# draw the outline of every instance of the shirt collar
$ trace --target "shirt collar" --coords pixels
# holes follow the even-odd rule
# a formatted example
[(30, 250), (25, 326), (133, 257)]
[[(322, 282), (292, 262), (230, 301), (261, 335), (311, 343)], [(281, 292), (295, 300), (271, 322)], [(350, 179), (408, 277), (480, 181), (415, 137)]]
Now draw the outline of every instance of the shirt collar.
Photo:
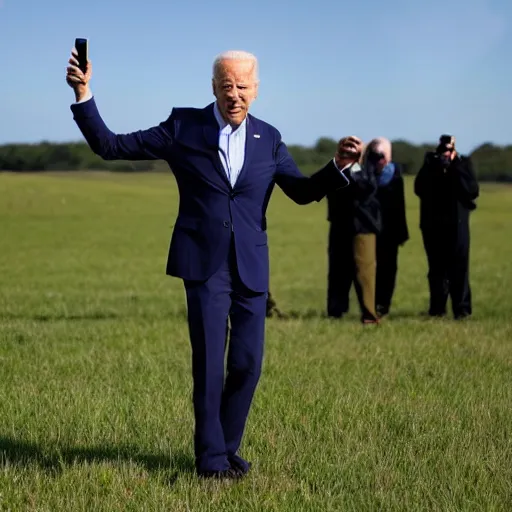
[(361, 170), (361, 168), (358, 162), (350, 162), (344, 166), (341, 170), (341, 172), (349, 169), (352, 171), (356, 171), (356, 172)]

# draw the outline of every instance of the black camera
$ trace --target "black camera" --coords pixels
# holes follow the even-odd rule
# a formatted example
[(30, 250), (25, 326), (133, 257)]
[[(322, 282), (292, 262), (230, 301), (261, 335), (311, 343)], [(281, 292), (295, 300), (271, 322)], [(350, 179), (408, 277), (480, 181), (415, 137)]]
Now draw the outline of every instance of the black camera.
[(455, 149), (455, 137), (445, 134), (440, 137), (439, 141), (439, 145), (437, 146), (436, 151), (439, 155), (440, 154), (450, 151), (448, 152), (453, 152)]
[(450, 135), (442, 135), (439, 140), (441, 146), (442, 145), (454, 145), (454, 137)]
[(367, 158), (369, 163), (374, 164), (376, 164), (381, 160), (385, 158), (385, 156), (382, 152), (378, 152), (371, 150), (373, 151), (369, 151), (368, 156)]

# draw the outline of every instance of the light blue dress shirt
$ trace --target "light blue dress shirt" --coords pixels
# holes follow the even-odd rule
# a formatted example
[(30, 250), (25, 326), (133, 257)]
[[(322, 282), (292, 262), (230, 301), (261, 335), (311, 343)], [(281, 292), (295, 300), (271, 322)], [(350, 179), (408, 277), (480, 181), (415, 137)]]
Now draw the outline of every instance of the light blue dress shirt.
[(234, 130), (229, 124), (225, 122), (220, 113), (217, 102), (214, 102), (214, 113), (220, 129), (219, 136), (219, 155), (228, 179), (233, 187), (236, 182), (244, 163), (245, 154), (246, 132), (246, 125), (247, 119), (246, 117), (239, 127)]

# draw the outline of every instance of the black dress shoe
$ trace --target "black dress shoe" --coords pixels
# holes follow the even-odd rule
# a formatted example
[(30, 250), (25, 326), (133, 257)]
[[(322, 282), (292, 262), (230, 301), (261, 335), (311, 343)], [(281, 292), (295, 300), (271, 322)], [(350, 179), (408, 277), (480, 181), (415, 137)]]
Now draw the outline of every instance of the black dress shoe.
[(232, 469), (238, 473), (240, 477), (245, 476), (250, 470), (252, 465), (251, 463), (236, 455), (227, 458), (230, 464)]
[(338, 312), (328, 311), (327, 313), (327, 317), (332, 319), (336, 319), (338, 320), (343, 318), (344, 314), (343, 312)]
[(441, 318), (446, 316), (446, 311), (440, 310), (429, 310), (428, 313), (429, 316), (435, 318)]
[(202, 479), (225, 480), (235, 480), (240, 478), (241, 476), (239, 472), (232, 468), (224, 470), (218, 470), (204, 471), (198, 472), (198, 477)]

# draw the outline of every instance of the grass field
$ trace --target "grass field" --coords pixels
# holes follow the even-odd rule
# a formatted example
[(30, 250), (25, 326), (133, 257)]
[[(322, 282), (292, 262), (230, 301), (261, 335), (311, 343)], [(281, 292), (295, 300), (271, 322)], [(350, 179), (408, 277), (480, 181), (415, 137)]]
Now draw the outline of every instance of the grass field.
[(508, 511), (512, 510), (512, 244), (510, 233), (512, 189), (486, 184), (472, 219), (471, 274), (475, 315), (467, 321), (430, 320), (421, 315), (427, 305), (426, 264), (418, 228), (418, 205), (409, 180), (407, 202), (411, 239), (401, 251), (397, 289), (392, 314), (381, 327), (360, 327), (355, 299), (348, 319), (338, 322), (324, 319), (326, 284), (326, 203), (297, 207), (276, 189), (268, 212), (271, 259), (271, 288), (280, 308), (293, 315), (289, 320), (272, 319), (268, 322), (264, 369), (250, 417), (242, 452), (255, 468), (246, 480), (232, 485), (197, 481), (193, 471), (190, 354), (181, 281), (164, 276), (168, 245), (178, 205), (174, 179), (169, 175), (69, 174), (0, 176), (0, 511), (350, 511)]

